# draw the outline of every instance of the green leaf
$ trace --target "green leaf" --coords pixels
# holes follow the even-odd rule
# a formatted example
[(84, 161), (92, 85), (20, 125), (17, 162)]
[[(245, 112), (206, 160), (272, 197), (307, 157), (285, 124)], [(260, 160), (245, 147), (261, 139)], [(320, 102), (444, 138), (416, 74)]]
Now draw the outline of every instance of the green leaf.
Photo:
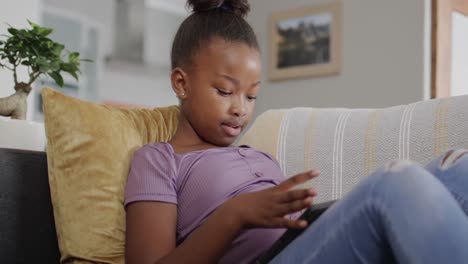
[(54, 71), (59, 71), (60, 69), (60, 63), (56, 61), (53, 61), (49, 63), (50, 70), (56, 72)]
[(28, 19), (29, 20), (27, 20), (29, 25), (34, 28), (39, 27), (41, 27), (39, 25), (33, 22)]
[(61, 88), (62, 86), (63, 88), (64, 82), (63, 78), (59, 72), (51, 72), (47, 74), (57, 83), (57, 86), (58, 84)]
[(62, 70), (68, 73), (72, 76), (77, 80), (78, 80), (78, 77), (77, 72), (79, 72), (79, 70), (78, 65), (71, 63), (62, 63), (61, 66), (61, 70)]
[(78, 61), (80, 53), (78, 52), (73, 52), (71, 53), (70, 53), (68, 57), (69, 61), (70, 62), (74, 62)]
[(44, 57), (37, 57), (35, 61), (35, 63), (39, 66), (47, 65), (48, 63), (46, 58)]
[(42, 36), (45, 36), (43, 37), (47, 36), (53, 32), (53, 29), (47, 28), (40, 28), (38, 33)]
[(60, 56), (65, 47), (65, 46), (61, 44), (57, 44), (53, 49), (53, 53), (58, 56)]
[(47, 73), (50, 69), (50, 67), (49, 63), (45, 57), (38, 57), (35, 61), (39, 68), (39, 72), (43, 73)]
[(50, 65), (41, 65), (39, 68), (39, 72), (44, 73), (46, 73), (52, 69), (48, 66)]
[(34, 35), (30, 32), (23, 29), (19, 30), (16, 34), (16, 35), (19, 39), (20, 40), (25, 40), (33, 38)]
[(76, 71), (78, 70), (76, 66), (70, 63), (62, 63), (61, 65), (61, 69), (68, 72), (71, 71)]
[(79, 78), (76, 72), (70, 71), (71, 72), (67, 71), (65, 72), (69, 73), (72, 77), (73, 75), (74, 79), (78, 81), (79, 79)]
[(19, 30), (18, 30), (14, 28), (8, 28), (8, 32), (12, 35), (16, 35), (17, 34)]

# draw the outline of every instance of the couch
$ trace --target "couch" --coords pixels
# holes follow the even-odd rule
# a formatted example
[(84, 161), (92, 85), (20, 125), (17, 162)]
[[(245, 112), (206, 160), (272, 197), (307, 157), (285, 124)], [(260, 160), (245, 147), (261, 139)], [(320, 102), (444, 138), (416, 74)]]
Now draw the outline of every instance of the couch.
[(0, 263), (8, 264), (52, 263), (59, 263), (60, 255), (55, 228), (48, 181), (46, 152), (0, 148)]
[[(444, 99), (431, 100), (412, 104), (379, 109), (335, 109), (297, 108), (271, 110), (261, 114), (237, 144), (247, 144), (265, 151), (276, 157), (285, 174), (289, 176), (311, 168), (320, 168), (323, 175), (304, 186), (314, 186), (319, 190), (318, 202), (339, 199), (364, 177), (380, 166), (393, 159), (410, 159), (423, 164), (447, 150), (454, 147), (468, 148), (468, 95)], [(47, 157), (45, 152), (0, 148), (0, 263), (58, 263), (60, 255), (57, 242), (47, 174)]]

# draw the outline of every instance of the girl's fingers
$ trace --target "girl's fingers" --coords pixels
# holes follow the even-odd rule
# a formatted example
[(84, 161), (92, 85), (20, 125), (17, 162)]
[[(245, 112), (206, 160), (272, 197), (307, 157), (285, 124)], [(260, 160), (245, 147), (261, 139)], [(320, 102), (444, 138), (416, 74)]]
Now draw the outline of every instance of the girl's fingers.
[(281, 191), (286, 191), (292, 188), (313, 178), (318, 176), (320, 174), (320, 170), (313, 170), (311, 171), (302, 173), (294, 176), (288, 179), (277, 186), (275, 188)]
[(283, 204), (277, 206), (277, 214), (279, 215), (283, 215), (293, 213), (306, 208), (310, 206), (312, 203), (312, 197), (307, 197), (309, 198), (294, 201), (294, 202), (287, 203), (283, 203)]
[(301, 189), (284, 192), (279, 194), (277, 202), (282, 203), (287, 203), (292, 202), (298, 200), (304, 199), (308, 197), (312, 197), (317, 195), (316, 190), (312, 188), (310, 189)]
[(270, 227), (275, 228), (282, 228), (297, 229), (301, 229), (306, 227), (307, 226), (307, 222), (304, 220), (295, 220), (289, 219), (286, 217), (280, 217), (276, 218), (271, 222), (272, 226)]

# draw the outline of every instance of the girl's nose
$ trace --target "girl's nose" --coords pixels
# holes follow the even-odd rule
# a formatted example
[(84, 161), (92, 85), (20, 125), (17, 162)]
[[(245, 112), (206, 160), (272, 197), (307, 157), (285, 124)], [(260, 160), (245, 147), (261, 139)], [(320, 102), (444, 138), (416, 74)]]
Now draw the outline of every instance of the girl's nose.
[(240, 117), (246, 115), (246, 107), (245, 100), (242, 98), (238, 98), (234, 100), (233, 101), (231, 107), (231, 114)]

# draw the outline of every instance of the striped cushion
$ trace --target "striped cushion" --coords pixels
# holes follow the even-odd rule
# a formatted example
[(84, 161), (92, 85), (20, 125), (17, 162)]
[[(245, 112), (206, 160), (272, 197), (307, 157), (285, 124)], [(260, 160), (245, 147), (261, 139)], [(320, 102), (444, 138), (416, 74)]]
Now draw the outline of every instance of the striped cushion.
[(422, 101), (411, 104), (381, 109), (334, 109), (298, 108), (270, 110), (260, 115), (251, 127), (241, 139), (239, 143), (249, 145), (269, 153), (277, 158), (285, 175), (290, 176), (312, 168), (319, 168), (323, 175), (300, 187), (315, 186), (319, 193), (317, 202), (340, 198), (363, 178), (380, 166), (393, 159), (408, 159), (424, 164), (448, 149), (456, 147), (468, 148), (468, 96), (459, 96), (445, 99)]

